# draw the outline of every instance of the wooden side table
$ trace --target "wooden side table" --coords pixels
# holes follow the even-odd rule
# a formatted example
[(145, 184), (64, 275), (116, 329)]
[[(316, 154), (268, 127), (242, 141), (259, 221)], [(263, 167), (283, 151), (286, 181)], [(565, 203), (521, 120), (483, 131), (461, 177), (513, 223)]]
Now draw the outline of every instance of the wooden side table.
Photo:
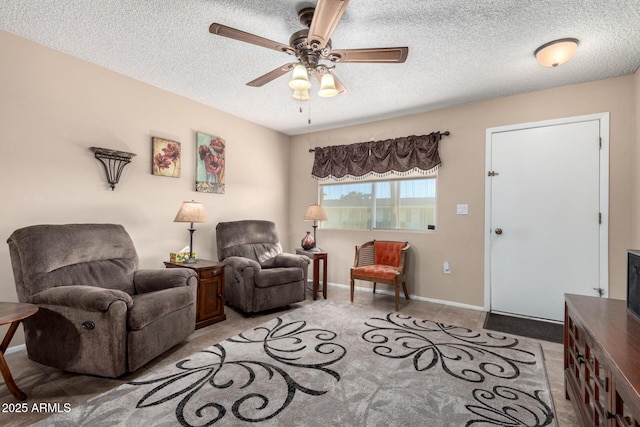
[(188, 268), (196, 271), (197, 275), (196, 320), (196, 329), (198, 329), (226, 319), (224, 308), (225, 297), (224, 292), (224, 263), (199, 259), (195, 264), (164, 262), (166, 268)]
[(322, 288), (323, 298), (326, 299), (327, 297), (327, 252), (323, 251), (316, 251), (300, 249), (296, 249), (296, 254), (300, 255), (304, 255), (313, 260), (313, 299), (315, 300), (317, 297), (317, 292), (319, 292), (319, 274), (320, 260), (323, 264), (323, 284)]
[(0, 346), (0, 369), (6, 385), (9, 390), (18, 400), (22, 401), (26, 399), (26, 394), (20, 390), (13, 379), (9, 368), (4, 357), (5, 352), (19, 325), (20, 321), (33, 315), (38, 311), (38, 307), (32, 304), (7, 302), (0, 302), (0, 325), (10, 324), (9, 328)]

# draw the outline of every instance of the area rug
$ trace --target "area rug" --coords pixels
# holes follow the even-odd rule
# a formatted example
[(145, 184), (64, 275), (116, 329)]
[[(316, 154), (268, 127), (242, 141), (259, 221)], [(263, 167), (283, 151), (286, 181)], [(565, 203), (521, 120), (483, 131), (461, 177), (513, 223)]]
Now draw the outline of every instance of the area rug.
[(492, 313), (488, 313), (485, 319), (484, 325), (484, 329), (492, 330), (510, 334), (519, 335), (525, 337), (538, 339), (558, 343), (563, 343), (564, 333), (563, 325), (549, 322)]
[(391, 313), (322, 301), (306, 305), (174, 363), (155, 370), (138, 379), (98, 396), (66, 413), (57, 414), (44, 420), (41, 425), (139, 426), (160, 425), (206, 426), (210, 425), (311, 426), (557, 426), (540, 346), (536, 343), (415, 318), (399, 313)]

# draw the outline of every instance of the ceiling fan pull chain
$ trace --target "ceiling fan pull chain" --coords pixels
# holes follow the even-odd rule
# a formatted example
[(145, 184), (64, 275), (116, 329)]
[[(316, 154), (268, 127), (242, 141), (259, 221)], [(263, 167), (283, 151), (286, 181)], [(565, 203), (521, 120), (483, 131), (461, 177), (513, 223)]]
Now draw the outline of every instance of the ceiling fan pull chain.
[(308, 102), (309, 106), (308, 104), (308, 122), (309, 126), (311, 124), (310, 109), (311, 103), (311, 99), (309, 99)]

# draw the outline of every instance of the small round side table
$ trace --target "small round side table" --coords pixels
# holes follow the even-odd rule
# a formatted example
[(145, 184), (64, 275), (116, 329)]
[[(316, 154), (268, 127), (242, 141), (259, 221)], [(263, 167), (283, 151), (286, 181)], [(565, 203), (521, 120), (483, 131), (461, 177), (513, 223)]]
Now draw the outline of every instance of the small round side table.
[(0, 369), (6, 385), (9, 390), (17, 399), (22, 401), (26, 399), (26, 394), (20, 390), (13, 379), (9, 368), (4, 357), (5, 352), (21, 321), (35, 314), (39, 310), (36, 305), (24, 303), (0, 302), (0, 325), (10, 324), (9, 328), (0, 346)]

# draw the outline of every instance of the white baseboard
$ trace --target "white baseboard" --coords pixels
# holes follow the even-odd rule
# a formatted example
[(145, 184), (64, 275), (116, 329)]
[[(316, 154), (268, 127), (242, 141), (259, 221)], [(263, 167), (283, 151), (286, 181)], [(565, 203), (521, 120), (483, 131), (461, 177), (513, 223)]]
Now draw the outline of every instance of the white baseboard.
[(26, 345), (24, 344), (20, 344), (22, 345), (18, 345), (11, 347), (7, 348), (6, 352), (5, 353), (6, 355), (19, 352), (21, 351), (25, 351), (26, 349)]
[[(410, 298), (421, 301), (429, 302), (462, 308), (467, 309), (479, 311), (484, 311), (484, 307), (460, 303), (452, 301), (435, 299), (410, 294)], [(355, 286), (355, 291), (362, 292), (373, 293), (373, 288), (361, 287)], [(330, 287), (335, 287), (339, 288), (350, 289), (350, 286), (341, 284), (333, 283), (329, 282), (328, 285)], [(396, 293), (386, 290), (382, 289), (376, 289), (376, 293), (394, 296)]]

